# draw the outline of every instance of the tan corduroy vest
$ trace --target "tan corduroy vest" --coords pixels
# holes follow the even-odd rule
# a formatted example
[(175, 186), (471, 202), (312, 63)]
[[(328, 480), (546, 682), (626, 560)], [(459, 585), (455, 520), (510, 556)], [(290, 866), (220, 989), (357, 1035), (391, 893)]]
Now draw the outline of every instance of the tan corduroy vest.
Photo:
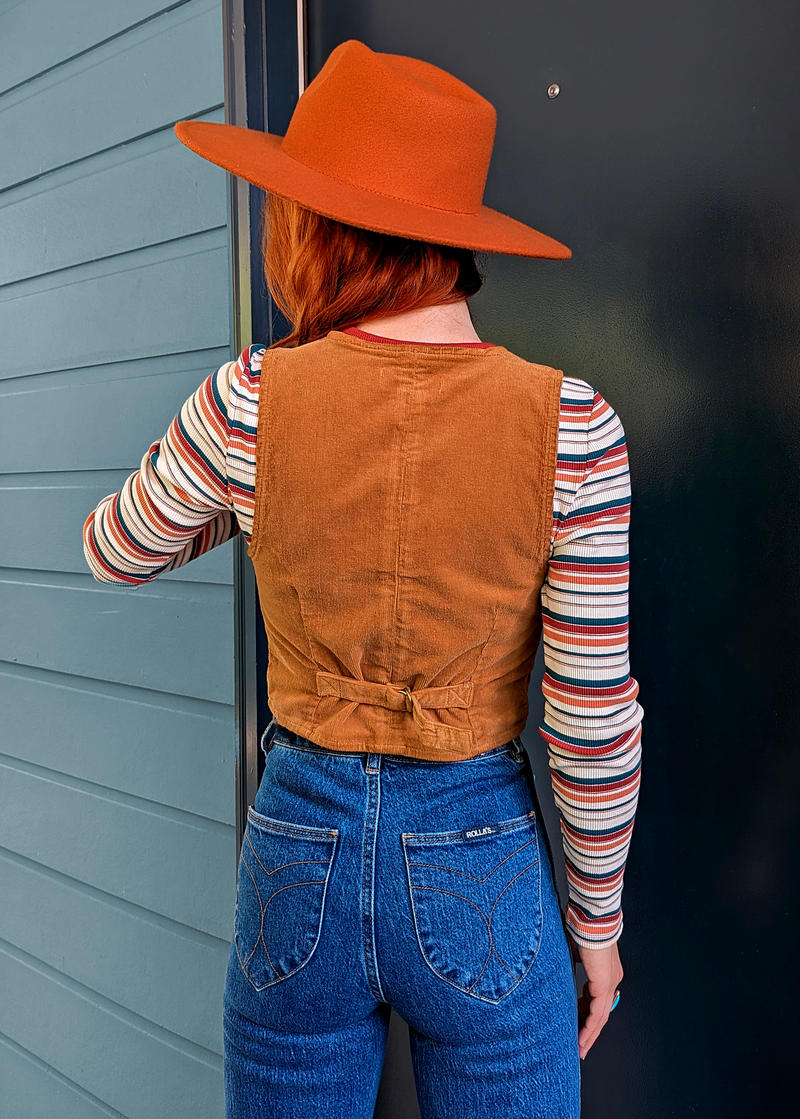
[(292, 349), (269, 350), (264, 354), (258, 411), (254, 524), (250, 548), (269, 645), (268, 705), (280, 724), (317, 744), (334, 750), (383, 752), (444, 761), (467, 758), (509, 741), (523, 730), (527, 719), (529, 680), (541, 634), (540, 593), (549, 557), (562, 372), (520, 359), (501, 346), (489, 349), (375, 342), (334, 330), (324, 339)]

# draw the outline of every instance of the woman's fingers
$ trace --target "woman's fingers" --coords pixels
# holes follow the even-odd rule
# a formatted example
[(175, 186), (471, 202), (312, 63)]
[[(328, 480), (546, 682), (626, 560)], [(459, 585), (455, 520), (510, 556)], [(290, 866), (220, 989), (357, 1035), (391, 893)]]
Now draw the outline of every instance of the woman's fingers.
[[(593, 997), (589, 992), (589, 983), (584, 985), (584, 992), (579, 1003), (583, 1002), (588, 1010), (579, 1030), (578, 1039), (579, 1051), (581, 1059), (585, 1058), (594, 1043), (608, 1020), (615, 995), (615, 989)], [(579, 1024), (581, 1019), (579, 1009)]]
[(580, 948), (581, 959), (588, 978), (578, 1002), (578, 1041), (580, 1058), (584, 1059), (607, 1022), (623, 973), (616, 943), (610, 946), (598, 949)]

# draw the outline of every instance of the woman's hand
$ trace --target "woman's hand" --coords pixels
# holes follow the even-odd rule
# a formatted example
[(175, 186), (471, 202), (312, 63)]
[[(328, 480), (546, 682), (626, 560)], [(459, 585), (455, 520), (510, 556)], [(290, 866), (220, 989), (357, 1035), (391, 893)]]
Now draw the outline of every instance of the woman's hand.
[(580, 1059), (584, 1058), (596, 1040), (608, 1019), (616, 992), (623, 977), (623, 971), (616, 942), (608, 947), (590, 948), (576, 945), (572, 942), (573, 956), (576, 950), (588, 977), (578, 1001), (578, 1020), (579, 1030), (578, 1039)]

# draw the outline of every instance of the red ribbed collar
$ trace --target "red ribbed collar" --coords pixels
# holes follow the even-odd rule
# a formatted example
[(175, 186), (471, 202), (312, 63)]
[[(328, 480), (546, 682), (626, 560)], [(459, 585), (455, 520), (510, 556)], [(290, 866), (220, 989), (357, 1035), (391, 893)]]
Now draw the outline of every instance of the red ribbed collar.
[[(381, 343), (398, 344), (405, 344), (413, 345), (418, 343), (375, 335), (354, 327), (350, 327), (341, 332), (347, 334), (369, 341)], [(426, 342), (425, 345), (449, 346), (454, 346), (474, 348), (494, 348), (494, 344), (486, 342), (472, 342), (440, 343)]]

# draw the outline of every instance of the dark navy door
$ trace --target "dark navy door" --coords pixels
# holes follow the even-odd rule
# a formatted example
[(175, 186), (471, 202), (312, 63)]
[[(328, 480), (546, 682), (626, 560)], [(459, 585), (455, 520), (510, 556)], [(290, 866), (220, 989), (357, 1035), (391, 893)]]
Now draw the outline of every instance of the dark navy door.
[[(620, 413), (628, 438), (633, 484), (631, 535), (631, 664), (645, 712), (643, 789), (626, 880), (626, 931), (620, 944), (626, 975), (621, 1005), (584, 1065), (584, 1114), (590, 1119), (662, 1119), (677, 1115), (733, 1118), (790, 1113), (794, 1002), (786, 981), (797, 920), (798, 650), (800, 537), (798, 522), (800, 265), (800, 95), (796, 61), (800, 8), (783, 0), (675, 0), (671, 3), (499, 0), (310, 0), (307, 10), (309, 78), (339, 42), (357, 37), (376, 50), (417, 56), (450, 70), (496, 104), (500, 122), (485, 202), (566, 242), (575, 254), (568, 263), (489, 257), (486, 289), (473, 303), (480, 335), (594, 384)], [(293, 0), (266, 0), (267, 66), (274, 132), (285, 128), (298, 81)], [(377, 1116), (417, 1116), (401, 1021), (394, 1021)], [(536, 730), (541, 704), (535, 673), (526, 743), (546, 787), (547, 763)]]

